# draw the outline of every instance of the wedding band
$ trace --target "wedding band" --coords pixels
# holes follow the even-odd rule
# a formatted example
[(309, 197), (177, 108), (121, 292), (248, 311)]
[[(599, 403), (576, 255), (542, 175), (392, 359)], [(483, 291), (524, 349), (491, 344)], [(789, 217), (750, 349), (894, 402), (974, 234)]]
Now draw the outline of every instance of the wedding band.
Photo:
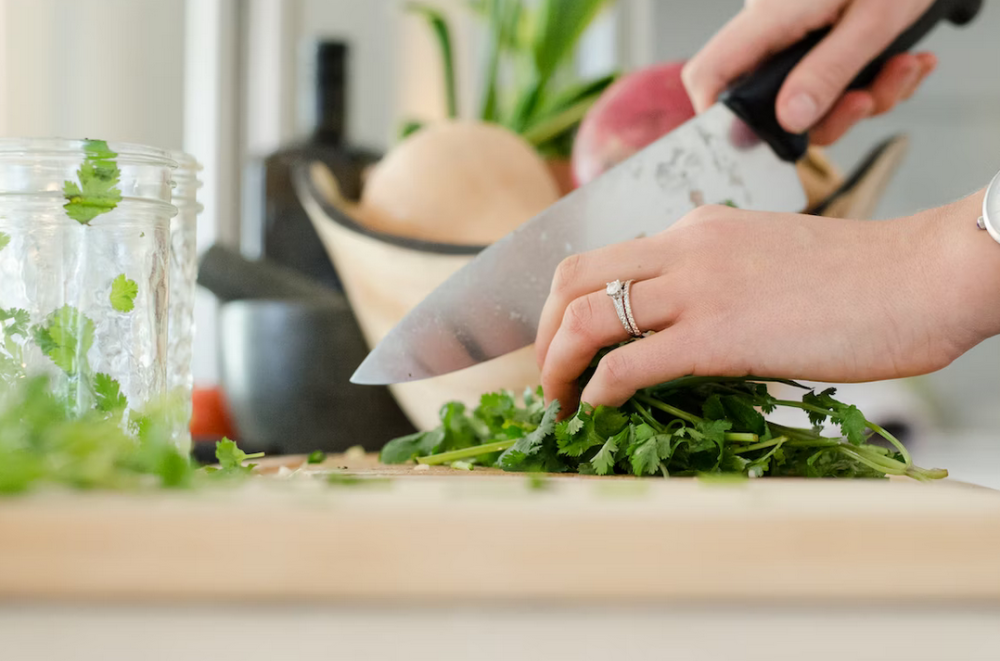
[(630, 290), (633, 280), (629, 279), (623, 283), (619, 280), (612, 282), (606, 284), (606, 294), (611, 297), (617, 314), (621, 323), (626, 331), (631, 337), (640, 338), (645, 334), (638, 327), (636, 323), (632, 312), (630, 298)]

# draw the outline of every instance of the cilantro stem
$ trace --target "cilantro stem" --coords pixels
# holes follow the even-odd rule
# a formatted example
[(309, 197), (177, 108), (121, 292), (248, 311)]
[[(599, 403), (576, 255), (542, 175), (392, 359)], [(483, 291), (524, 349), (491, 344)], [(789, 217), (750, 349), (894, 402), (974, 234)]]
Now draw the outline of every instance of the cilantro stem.
[[(865, 422), (869, 429), (883, 437), (895, 447), (903, 458), (905, 463), (908, 467), (913, 465), (911, 456), (903, 444), (890, 433), (880, 426), (866, 419)], [(836, 412), (831, 410), (800, 402), (785, 400), (778, 400), (775, 404), (783, 406), (795, 408), (824, 415), (836, 420), (838, 416)]]
[(257, 452), (259, 453), (247, 454), (244, 458), (244, 460), (250, 460), (264, 457), (266, 453), (262, 452)]
[(419, 457), (416, 459), (418, 463), (428, 465), (439, 465), (449, 463), (458, 460), (471, 458), (506, 450), (515, 444), (516, 439), (512, 439), (450, 451), (424, 457)]
[[(696, 424), (704, 420), (656, 400), (650, 400), (648, 403), (683, 420)], [(643, 419), (658, 432), (662, 433), (666, 430), (665, 426), (656, 421), (650, 412), (633, 400), (631, 403)], [(759, 440), (759, 435), (751, 433), (745, 433), (735, 432), (733, 433), (726, 433), (724, 437), (726, 441), (733, 442), (748, 442), (753, 443)], [(643, 395), (637, 395), (638, 399)]]
[(872, 422), (866, 420), (867, 426), (873, 431), (877, 433), (890, 442), (899, 452), (908, 467), (913, 465), (911, 456), (903, 444), (889, 432), (880, 426)]
[(648, 424), (659, 433), (664, 433), (666, 427), (660, 424), (650, 412), (640, 404), (632, 399), (630, 402), (632, 406), (646, 422)]
[(832, 410), (800, 402), (788, 400), (776, 400), (774, 405), (800, 409), (805, 411), (812, 412), (828, 417), (836, 418), (837, 414)]
[(786, 436), (780, 436), (769, 440), (752, 444), (752, 445), (735, 449), (733, 452), (737, 454), (763, 449), (777, 445), (779, 446), (790, 439)]
[(635, 398), (650, 406), (693, 424), (699, 424), (705, 422), (702, 418), (686, 412), (663, 402), (643, 393), (636, 393)]
[(876, 459), (868, 453), (861, 452), (859, 447), (842, 444), (838, 448), (839, 451), (849, 457), (883, 473), (898, 475), (906, 475), (908, 467), (896, 460), (880, 457)]

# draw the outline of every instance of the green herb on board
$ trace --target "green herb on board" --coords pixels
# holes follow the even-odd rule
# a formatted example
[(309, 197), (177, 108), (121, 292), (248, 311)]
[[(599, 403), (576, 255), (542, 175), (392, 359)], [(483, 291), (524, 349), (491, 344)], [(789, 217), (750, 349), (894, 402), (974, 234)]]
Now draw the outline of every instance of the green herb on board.
[(248, 454), (239, 448), (235, 442), (229, 439), (223, 439), (216, 443), (216, 456), (219, 466), (206, 468), (206, 472), (224, 475), (247, 475), (252, 473), (257, 464), (244, 464), (248, 460), (263, 457), (265, 453)]
[(326, 455), (323, 451), (316, 450), (308, 455), (307, 460), (307, 464), (322, 464), (326, 459)]
[[(544, 408), (541, 390), (526, 392), (523, 404), (518, 405), (510, 393), (484, 394), (478, 407), (469, 411), (459, 404), (442, 407), (440, 428), (390, 441), (381, 452), (382, 463), (400, 463), (414, 459), (423, 464), (436, 465), (458, 461), (512, 471), (649, 476), (718, 476), (768, 477), (773, 476), (880, 478), (890, 475), (904, 475), (919, 480), (946, 478), (948, 471), (916, 467), (905, 447), (891, 434), (866, 418), (857, 407), (837, 400), (833, 388), (818, 393), (786, 379), (686, 377), (639, 391), (620, 408), (582, 406), (573, 415), (557, 423), (558, 401)], [(806, 411), (814, 428), (787, 427), (766, 419), (778, 406)], [(767, 390), (772, 381), (804, 390), (800, 400), (778, 399)], [(842, 436), (822, 436), (820, 425), (828, 420), (838, 426)], [(891, 449), (868, 442), (874, 434), (889, 442)], [(581, 381), (581, 387), (592, 374), (595, 363)]]
[(110, 302), (113, 308), (119, 312), (126, 313), (133, 310), (135, 306), (135, 299), (138, 293), (138, 284), (133, 280), (126, 278), (125, 274), (120, 274), (113, 280), (110, 295)]
[(86, 155), (83, 163), (77, 171), (78, 182), (65, 181), (63, 192), (67, 201), (64, 207), (69, 218), (87, 226), (97, 216), (115, 209), (122, 198), (119, 186), (121, 173), (116, 161), (118, 154), (110, 149), (104, 140), (86, 140), (83, 149)]

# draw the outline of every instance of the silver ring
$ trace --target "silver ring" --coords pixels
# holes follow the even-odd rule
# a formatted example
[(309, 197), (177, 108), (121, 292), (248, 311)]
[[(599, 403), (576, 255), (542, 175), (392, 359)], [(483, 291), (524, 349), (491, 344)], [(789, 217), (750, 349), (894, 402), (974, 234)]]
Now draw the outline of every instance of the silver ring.
[(626, 331), (631, 337), (638, 338), (643, 337), (644, 333), (638, 328), (632, 312), (630, 300), (630, 290), (633, 280), (630, 279), (623, 283), (619, 279), (606, 284), (606, 294), (612, 298), (615, 309), (620, 321)]

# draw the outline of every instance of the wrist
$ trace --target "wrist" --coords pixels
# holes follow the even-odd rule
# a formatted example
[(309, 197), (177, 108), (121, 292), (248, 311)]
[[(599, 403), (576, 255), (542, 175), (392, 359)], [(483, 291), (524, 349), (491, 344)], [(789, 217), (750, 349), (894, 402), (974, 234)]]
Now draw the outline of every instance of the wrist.
[(925, 213), (929, 235), (928, 246), (933, 266), (927, 273), (937, 281), (929, 284), (939, 292), (940, 310), (949, 316), (947, 325), (965, 350), (989, 337), (1000, 334), (1000, 243), (976, 225), (982, 213), (984, 189), (963, 199)]

